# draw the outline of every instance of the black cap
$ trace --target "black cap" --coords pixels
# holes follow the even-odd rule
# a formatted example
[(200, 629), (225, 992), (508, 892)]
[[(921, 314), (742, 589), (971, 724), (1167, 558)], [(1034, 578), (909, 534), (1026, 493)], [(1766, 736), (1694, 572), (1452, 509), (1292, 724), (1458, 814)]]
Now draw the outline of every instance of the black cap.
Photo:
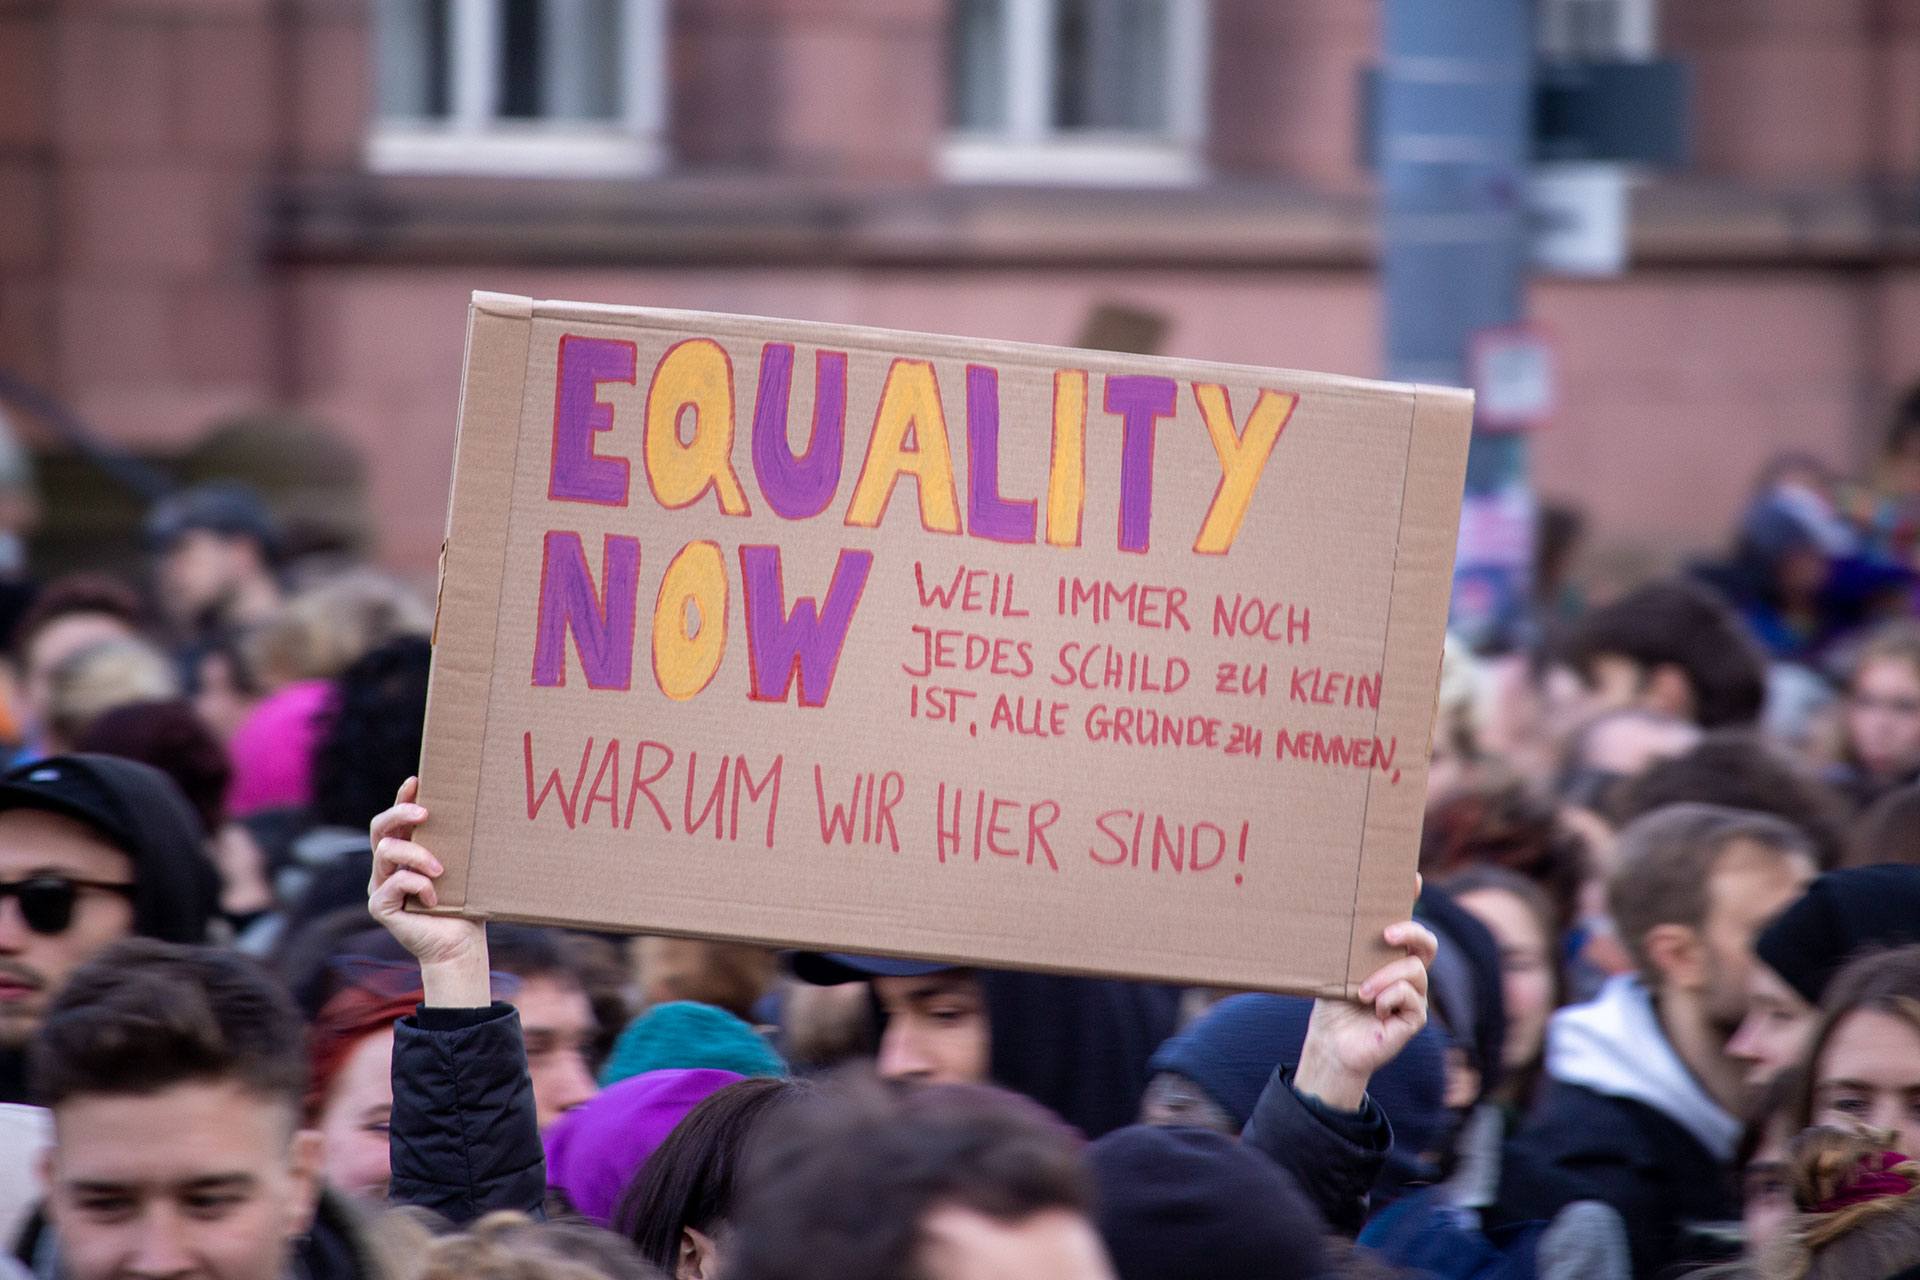
[(1867, 951), (1920, 942), (1920, 867), (1899, 863), (1841, 869), (1820, 876), (1799, 900), (1791, 905), (1760, 933), (1755, 952), (1810, 1004), (1818, 1005), (1829, 981), (1849, 960)]
[(795, 952), (791, 960), (794, 976), (811, 985), (834, 986), (878, 976), (891, 977), (919, 976), (964, 967), (943, 962), (839, 953)]
[(1183, 1280), (1218, 1277), (1240, 1280), (1303, 1280), (1330, 1274), (1324, 1220), (1288, 1172), (1263, 1154), (1227, 1135), (1197, 1129), (1133, 1126), (1115, 1131), (1089, 1145), (1086, 1158), (1095, 1183), (1097, 1224), (1120, 1280)]
[(163, 554), (191, 530), (205, 530), (221, 535), (250, 537), (258, 543), (267, 559), (276, 558), (279, 548), (279, 530), (261, 497), (250, 486), (230, 481), (213, 481), (173, 494), (157, 502), (149, 512), (143, 532), (148, 551)]
[(217, 908), (219, 880), (205, 848), (197, 815), (172, 779), (158, 769), (130, 760), (100, 754), (69, 754), (21, 765), (0, 774), (0, 810), (37, 809), (61, 814), (89, 825), (132, 860), (136, 886), (134, 931), (139, 935), (177, 942), (203, 942), (207, 925)]

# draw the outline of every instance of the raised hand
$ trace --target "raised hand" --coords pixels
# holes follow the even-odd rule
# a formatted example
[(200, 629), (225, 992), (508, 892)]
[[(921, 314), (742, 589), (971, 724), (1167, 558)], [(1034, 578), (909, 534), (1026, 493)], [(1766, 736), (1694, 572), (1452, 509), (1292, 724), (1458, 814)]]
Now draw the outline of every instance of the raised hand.
[(1424, 1026), (1428, 1015), (1428, 968), (1438, 950), (1436, 935), (1415, 921), (1405, 921), (1387, 927), (1383, 935), (1388, 945), (1405, 948), (1407, 954), (1380, 967), (1359, 986), (1360, 1000), (1316, 999), (1293, 1083), (1297, 1091), (1334, 1107), (1353, 1111), (1362, 1105), (1367, 1084), (1374, 1072), (1398, 1055)]
[(374, 818), (369, 828), (374, 860), (369, 885), (369, 912), (420, 962), (426, 1005), (444, 1007), (478, 1007), (490, 1004), (487, 942), (483, 923), (454, 917), (435, 916), (404, 910), (409, 897), (431, 908), (439, 903), (433, 878), (445, 872), (443, 866), (428, 849), (410, 839), (417, 825), (428, 817), (427, 810), (416, 803), (418, 778), (409, 778), (397, 792), (395, 805)]

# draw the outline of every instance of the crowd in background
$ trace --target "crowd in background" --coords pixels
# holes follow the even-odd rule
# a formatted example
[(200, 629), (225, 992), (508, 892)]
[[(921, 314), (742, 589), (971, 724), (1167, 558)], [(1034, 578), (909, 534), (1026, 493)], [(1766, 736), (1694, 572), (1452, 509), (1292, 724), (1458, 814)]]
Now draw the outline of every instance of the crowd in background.
[(291, 556), (263, 500), (234, 483), (182, 490), (149, 512), (144, 564), (0, 587), (0, 741), (0, 1275), (406, 1280), (449, 1277), (905, 1280), (909, 1277), (1745, 1277), (1756, 1280), (1920, 1278), (1920, 394), (1898, 407), (1873, 475), (1851, 482), (1804, 456), (1767, 467), (1725, 556), (1590, 602), (1564, 573), (1565, 540), (1542, 546), (1534, 642), (1503, 655), (1447, 647), (1414, 917), (1386, 936), (1400, 952), (1351, 1002), (1196, 990), (659, 938), (628, 939), (403, 912), (409, 894), (431, 904), (438, 861), (412, 836), (433, 616), (414, 591), (372, 568)]

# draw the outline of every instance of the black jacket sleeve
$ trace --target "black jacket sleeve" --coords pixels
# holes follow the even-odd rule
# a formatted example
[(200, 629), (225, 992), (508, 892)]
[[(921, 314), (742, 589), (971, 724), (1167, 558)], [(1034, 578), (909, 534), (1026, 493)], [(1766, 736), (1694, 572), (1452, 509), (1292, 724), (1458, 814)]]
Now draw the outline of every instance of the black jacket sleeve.
[(518, 1013), (509, 1005), (497, 1002), (487, 1009), (421, 1009), (396, 1023), (392, 1078), (394, 1100), (390, 1123), (390, 1203), (423, 1207), (460, 1226), (495, 1210), (514, 1210), (542, 1219), (546, 1171)]
[(1369, 1193), (1392, 1143), (1392, 1132), (1385, 1116), (1369, 1094), (1358, 1112), (1345, 1112), (1304, 1097), (1293, 1088), (1291, 1067), (1277, 1070), (1262, 1093), (1243, 1131), (1243, 1139), (1288, 1170), (1334, 1229), (1354, 1236), (1366, 1220)]

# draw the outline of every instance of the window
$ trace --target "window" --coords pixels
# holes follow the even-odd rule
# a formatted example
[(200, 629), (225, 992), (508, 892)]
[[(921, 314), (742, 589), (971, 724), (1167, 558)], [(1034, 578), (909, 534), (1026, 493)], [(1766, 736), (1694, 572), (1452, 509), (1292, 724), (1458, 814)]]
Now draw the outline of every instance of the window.
[(1559, 60), (1600, 59), (1648, 60), (1655, 55), (1658, 21), (1655, 0), (1543, 0), (1537, 15), (1538, 43), (1543, 54)]
[(952, 0), (949, 37), (952, 131), (941, 156), (943, 173), (953, 180), (1129, 185), (1189, 183), (1201, 179), (1206, 95), (1207, 0)]
[(528, 176), (630, 176), (657, 171), (664, 159), (666, 0), (375, 0), (376, 121), (367, 151), (370, 168), (385, 172), (489, 173)]

